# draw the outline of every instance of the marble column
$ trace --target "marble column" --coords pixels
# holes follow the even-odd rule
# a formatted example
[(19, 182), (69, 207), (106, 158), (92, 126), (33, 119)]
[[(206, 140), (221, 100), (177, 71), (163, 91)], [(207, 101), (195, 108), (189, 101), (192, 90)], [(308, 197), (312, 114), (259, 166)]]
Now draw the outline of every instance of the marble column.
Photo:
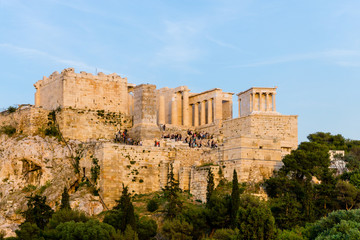
[(189, 126), (189, 93), (186, 89), (182, 94), (183, 94), (183, 115), (182, 113), (183, 119), (183, 125), (185, 126)]
[(165, 121), (165, 101), (164, 96), (159, 96), (159, 114), (158, 119), (159, 117), (158, 122), (159, 124), (163, 124), (167, 123)]
[(178, 119), (177, 113), (177, 109), (176, 94), (174, 94), (172, 98), (171, 107), (171, 124), (173, 125), (177, 125), (177, 117)]
[(209, 99), (208, 102), (208, 119), (207, 117), (208, 121), (208, 125), (209, 124), (213, 122), (213, 103), (212, 99)]
[(265, 111), (269, 111), (269, 93), (265, 93)]
[(205, 125), (206, 121), (205, 120), (205, 112), (206, 114), (205, 109), (205, 105), (206, 107), (205, 102), (206, 101), (201, 101), (200, 111), (201, 115), (200, 118), (200, 122), (201, 124), (199, 125)]
[(254, 110), (254, 93), (250, 93), (250, 112), (253, 112)]
[(195, 127), (199, 125), (199, 112), (198, 105), (200, 104), (196, 103), (194, 105), (194, 125)]

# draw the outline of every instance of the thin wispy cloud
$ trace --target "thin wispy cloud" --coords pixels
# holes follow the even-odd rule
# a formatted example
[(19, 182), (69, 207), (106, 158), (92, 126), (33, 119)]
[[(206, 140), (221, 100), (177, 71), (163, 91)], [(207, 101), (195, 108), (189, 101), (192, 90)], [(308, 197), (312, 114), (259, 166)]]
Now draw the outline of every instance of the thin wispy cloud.
[(218, 45), (219, 46), (231, 49), (238, 50), (242, 50), (236, 46), (235, 46), (231, 44), (209, 36), (206, 36), (207, 39), (212, 42)]
[[(302, 54), (298, 54), (276, 57), (271, 59), (259, 61), (255, 61), (251, 63), (236, 65), (228, 66), (228, 68), (239, 68), (256, 67), (270, 65), (274, 65), (283, 63), (287, 63), (308, 60), (312, 60), (316, 59), (320, 60), (329, 61), (333, 63), (338, 65), (345, 66), (344, 62), (339, 60), (339, 58), (350, 57), (360, 57), (360, 51), (335, 49), (321, 52), (308, 53)], [(350, 66), (352, 61), (348, 61), (346, 66)]]
[(39, 58), (46, 61), (52, 61), (57, 63), (66, 65), (70, 67), (74, 67), (74, 68), (92, 72), (96, 69), (105, 73), (110, 73), (112, 72), (105, 69), (97, 68), (93, 66), (91, 66), (83, 62), (79, 61), (61, 58), (42, 51), (36, 49), (28, 48), (21, 47), (6, 43), (0, 43), (0, 48), (1, 48), (14, 54), (15, 53), (19, 54), (25, 57), (34, 59), (35, 58)]
[(185, 63), (189, 62), (198, 58), (200, 54), (199, 50), (193, 40), (196, 39), (199, 32), (200, 31), (196, 24), (191, 24), (188, 22), (180, 22), (164, 21), (165, 29), (162, 39), (166, 39), (165, 43), (162, 47), (156, 54), (157, 58), (156, 61), (161, 62), (169, 62), (167, 61)]

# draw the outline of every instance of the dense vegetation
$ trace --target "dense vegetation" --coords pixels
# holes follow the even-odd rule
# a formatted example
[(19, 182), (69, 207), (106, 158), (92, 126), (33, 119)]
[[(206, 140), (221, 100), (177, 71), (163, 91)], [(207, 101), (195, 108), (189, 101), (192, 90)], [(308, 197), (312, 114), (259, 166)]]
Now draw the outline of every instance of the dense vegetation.
[[(213, 173), (209, 167), (206, 200), (206, 204), (192, 200), (190, 194), (181, 190), (170, 165), (168, 183), (161, 192), (147, 195), (130, 196), (129, 186), (123, 186), (122, 195), (113, 209), (105, 213), (102, 219), (89, 218), (82, 213), (70, 209), (69, 197), (65, 188), (62, 197), (61, 209), (54, 212), (45, 203), (46, 198), (38, 195), (29, 197), (28, 208), (23, 214), (26, 220), (16, 232), (18, 239), (160, 239), (295, 239), (360, 239), (360, 166), (360, 141), (348, 140), (339, 135), (319, 132), (308, 136), (309, 142), (302, 142), (297, 149), (283, 159), (283, 167), (270, 178), (259, 184), (267, 194), (267, 201), (252, 195), (253, 186), (238, 183), (236, 170), (231, 183), (221, 179), (220, 184), (215, 188)], [(345, 156), (337, 158), (346, 162), (346, 170), (340, 174), (328, 167), (331, 165), (329, 154), (330, 150), (345, 150)]]

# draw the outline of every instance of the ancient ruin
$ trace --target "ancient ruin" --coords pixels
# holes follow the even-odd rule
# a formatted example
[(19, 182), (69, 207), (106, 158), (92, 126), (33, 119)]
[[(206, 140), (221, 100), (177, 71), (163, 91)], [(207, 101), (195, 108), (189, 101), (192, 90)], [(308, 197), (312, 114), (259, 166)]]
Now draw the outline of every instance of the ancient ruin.
[[(233, 170), (237, 170), (239, 181), (256, 182), (271, 175), (274, 169), (281, 167), (283, 157), (298, 146), (297, 115), (282, 115), (276, 111), (276, 88), (251, 88), (236, 95), (239, 115), (233, 118), (233, 93), (225, 92), (217, 88), (194, 94), (185, 86), (157, 89), (155, 85), (146, 84), (136, 85), (128, 83), (127, 79), (114, 74), (106, 75), (102, 73), (95, 75), (86, 72), (76, 73), (71, 67), (59, 73), (55, 72), (48, 77), (44, 77), (35, 84), (35, 106), (22, 106), (13, 115), (5, 114), (0, 115), (0, 125), (10, 122), (16, 124), (16, 131), (29, 135), (36, 135), (49, 121), (49, 113), (54, 112), (62, 137), (67, 141), (76, 140), (85, 145), (91, 142), (91, 151), (83, 155), (80, 164), (82, 174), (90, 176), (91, 158), (99, 159), (100, 171), (98, 187), (106, 205), (110, 208), (120, 196), (122, 183), (129, 186), (134, 193), (146, 193), (160, 190), (166, 184), (170, 163), (182, 189), (187, 190), (198, 199), (205, 201), (207, 170), (211, 168), (217, 183), (222, 177), (231, 181)], [(133, 145), (114, 141), (116, 134), (127, 132), (126, 138), (139, 145)], [(205, 135), (201, 140), (201, 148), (198, 143), (192, 146), (188, 142), (191, 136), (189, 132)], [(181, 135), (181, 141), (175, 141), (170, 135)], [(154, 141), (158, 141), (160, 146), (154, 147)], [(210, 142), (214, 143), (211, 148)]]

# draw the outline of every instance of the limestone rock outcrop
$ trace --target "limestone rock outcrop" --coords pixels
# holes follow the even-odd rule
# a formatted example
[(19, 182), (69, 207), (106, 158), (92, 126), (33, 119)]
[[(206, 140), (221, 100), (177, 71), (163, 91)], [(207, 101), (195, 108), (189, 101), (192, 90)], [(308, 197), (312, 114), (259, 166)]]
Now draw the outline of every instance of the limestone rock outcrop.
[[(79, 143), (75, 141), (69, 142), (69, 147), (64, 144), (59, 142), (54, 138), (35, 136), (26, 137), (20, 136), (10, 138), (5, 135), (0, 135), (0, 229), (5, 230), (8, 236), (14, 235), (14, 232), (24, 220), (21, 214), (27, 207), (27, 196), (34, 194), (40, 194), (47, 197), (47, 204), (56, 209), (60, 206), (61, 195), (65, 186), (72, 191), (76, 185), (79, 179), (78, 175), (74, 174), (74, 169), (72, 165), (71, 150), (75, 150)], [(73, 206), (80, 206), (80, 210), (87, 212), (89, 214), (96, 214), (102, 211), (102, 207), (99, 199), (89, 197), (88, 194), (76, 196), (76, 202)]]

